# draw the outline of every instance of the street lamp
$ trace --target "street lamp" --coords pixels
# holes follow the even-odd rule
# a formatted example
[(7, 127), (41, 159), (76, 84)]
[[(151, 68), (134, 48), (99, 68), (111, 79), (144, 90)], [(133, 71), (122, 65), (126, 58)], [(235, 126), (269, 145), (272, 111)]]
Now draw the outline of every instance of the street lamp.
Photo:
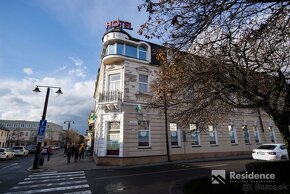
[(65, 144), (64, 152), (65, 154), (67, 150), (68, 136), (68, 135), (70, 127), (70, 123), (72, 122), (73, 125), (74, 123), (74, 121), (65, 121), (64, 122), (65, 125), (67, 123), (68, 124), (67, 133)]
[[(42, 119), (41, 121), (45, 121), (47, 109), (48, 102), (49, 98), (50, 88), (56, 88), (58, 89), (56, 93), (60, 95), (61, 94), (62, 94), (61, 88), (59, 87), (50, 86), (36, 85), (36, 88), (32, 91), (35, 92), (41, 92), (39, 88), (40, 87), (48, 88), (47, 89), (46, 96), (43, 110)], [(37, 169), (38, 168), (39, 160), (39, 156), (42, 142), (38, 140), (35, 155), (33, 166), (33, 169)], [(40, 135), (40, 130), (38, 130), (38, 135)], [(45, 129), (45, 125), (44, 128), (43, 133)], [(40, 126), (41, 128), (41, 125)]]

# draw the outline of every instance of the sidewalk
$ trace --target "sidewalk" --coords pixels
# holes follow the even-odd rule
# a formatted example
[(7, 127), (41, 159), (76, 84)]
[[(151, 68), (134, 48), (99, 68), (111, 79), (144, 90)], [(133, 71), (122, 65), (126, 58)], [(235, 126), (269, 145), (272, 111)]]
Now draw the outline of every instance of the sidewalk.
[(73, 171), (82, 170), (103, 169), (109, 167), (103, 166), (97, 166), (94, 161), (92, 156), (87, 156), (85, 155), (84, 159), (78, 160), (76, 163), (72, 157), (70, 163), (67, 163), (67, 159), (68, 158), (64, 157), (64, 153), (63, 149), (62, 149), (55, 151), (55, 153), (53, 155), (52, 154), (49, 161), (47, 161), (47, 156), (44, 156), (44, 162), (43, 166), (39, 166), (38, 169), (32, 170), (32, 166), (28, 168), (30, 169), (27, 169), (34, 172), (41, 171), (68, 171), (75, 170)]

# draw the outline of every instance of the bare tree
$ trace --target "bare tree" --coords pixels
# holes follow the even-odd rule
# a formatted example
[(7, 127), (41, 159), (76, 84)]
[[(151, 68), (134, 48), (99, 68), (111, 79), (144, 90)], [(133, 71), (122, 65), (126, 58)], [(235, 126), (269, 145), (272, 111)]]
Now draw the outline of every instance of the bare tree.
[[(213, 120), (219, 117), (210, 117), (218, 112), (225, 114), (234, 108), (262, 109), (272, 118), (275, 124), (279, 129), (290, 153), (289, 145), (290, 141), (289, 125), (290, 107), (290, 40), (290, 2), (281, 0), (274, 1), (262, 0), (153, 0), (146, 0), (138, 9), (145, 8), (149, 14), (148, 21), (140, 27), (139, 33), (149, 38), (155, 37), (163, 39), (168, 48), (175, 48), (159, 53), (162, 66), (157, 79), (152, 86), (155, 93), (155, 100), (162, 100), (166, 96), (169, 105), (175, 107), (175, 115), (185, 123), (196, 119), (201, 120)], [(160, 92), (167, 94), (160, 96)]]
[(80, 141), (80, 135), (78, 131), (74, 129), (70, 129), (67, 134), (67, 137), (69, 142), (74, 144), (78, 144)]

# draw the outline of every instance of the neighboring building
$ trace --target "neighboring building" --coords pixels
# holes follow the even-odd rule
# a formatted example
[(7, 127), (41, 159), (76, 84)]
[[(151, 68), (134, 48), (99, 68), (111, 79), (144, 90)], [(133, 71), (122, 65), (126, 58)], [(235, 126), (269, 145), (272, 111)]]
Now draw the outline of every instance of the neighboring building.
[(0, 125), (0, 148), (7, 147), (7, 139), (9, 131), (9, 130), (4, 127), (1, 127)]
[[(35, 144), (39, 126), (39, 121), (35, 121), (15, 120), (0, 120), (0, 127), (4, 127), (9, 130), (9, 134), (7, 138), (7, 146), (22, 145)], [(63, 127), (59, 125), (54, 123), (48, 122), (46, 128), (45, 134), (44, 145), (56, 145), (60, 146), (63, 145), (64, 137)]]
[(168, 122), (169, 152), (167, 152), (166, 146), (166, 142), (164, 114), (156, 110), (149, 109), (147, 103), (149, 98), (151, 98), (149, 84), (155, 77), (155, 71), (158, 70), (158, 62), (153, 53), (162, 46), (133, 38), (121, 28), (115, 28), (105, 33), (103, 37), (103, 42), (102, 59), (96, 82), (94, 97), (96, 101), (95, 113), (96, 115), (96, 120), (93, 127), (95, 132), (94, 157), (97, 164), (116, 165), (129, 165), (160, 162), (167, 161), (167, 156), (169, 153), (172, 160), (182, 160), (186, 159), (244, 155), (250, 154), (252, 149), (256, 148), (260, 143), (278, 143), (282, 142), (281, 136), (277, 128), (265, 113), (251, 112), (245, 110), (238, 114), (230, 117), (228, 123), (221, 123), (215, 126), (208, 125), (206, 130), (202, 131), (193, 123), (185, 128), (180, 128), (178, 123)]

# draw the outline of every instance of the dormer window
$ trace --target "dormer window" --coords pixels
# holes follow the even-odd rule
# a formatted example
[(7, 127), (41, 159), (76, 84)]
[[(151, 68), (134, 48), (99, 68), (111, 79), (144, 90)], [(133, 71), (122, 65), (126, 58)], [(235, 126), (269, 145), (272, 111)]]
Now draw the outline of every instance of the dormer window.
[(146, 55), (147, 51), (146, 47), (142, 46), (136, 46), (120, 43), (115, 43), (113, 44), (109, 44), (106, 49), (106, 56), (109, 55), (121, 55), (125, 56), (142, 60), (146, 60)]
[(137, 58), (144, 60), (146, 60), (146, 48), (141, 46), (139, 48), (138, 46), (139, 53), (139, 57)]

